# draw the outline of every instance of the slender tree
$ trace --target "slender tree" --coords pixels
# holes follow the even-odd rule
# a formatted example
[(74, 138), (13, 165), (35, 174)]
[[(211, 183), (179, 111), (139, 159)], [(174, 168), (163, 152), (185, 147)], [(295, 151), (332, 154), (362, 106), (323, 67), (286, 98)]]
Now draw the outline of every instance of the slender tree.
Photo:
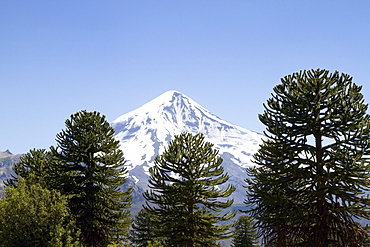
[(319, 69), (300, 72), (284, 77), (274, 89), (274, 93), (265, 106), (265, 112), (259, 116), (260, 120), (267, 128), (265, 133), (267, 137), (254, 157), (254, 161), (258, 166), (248, 169), (247, 190), (247, 205), (253, 208), (250, 211), (257, 221), (257, 226), (261, 229), (260, 233), (269, 246), (362, 246), (368, 236), (365, 230), (354, 220), (359, 219), (369, 219), (369, 198), (363, 194), (369, 190), (369, 172), (370, 116), (366, 113), (368, 106), (364, 102), (361, 87), (352, 82), (352, 78), (348, 75)]
[(231, 195), (235, 188), (229, 184), (223, 188), (217, 187), (224, 185), (229, 178), (221, 165), (222, 160), (218, 155), (218, 151), (213, 148), (213, 144), (204, 141), (204, 135), (201, 134), (193, 135), (189, 133), (182, 133), (173, 140), (161, 155), (156, 158), (154, 167), (150, 168), (151, 175), (149, 181), (149, 187), (152, 189), (145, 192), (144, 196), (147, 202), (144, 208), (157, 217), (157, 236), (163, 239), (168, 246), (214, 246), (216, 240), (229, 238), (233, 234), (230, 230), (232, 223), (218, 224), (222, 221), (230, 220), (235, 216), (235, 212), (230, 211), (222, 212), (222, 210), (227, 209), (232, 205), (233, 200), (221, 200)]
[(256, 230), (254, 228), (252, 218), (247, 215), (241, 215), (237, 221), (234, 229), (235, 235), (233, 239), (232, 238), (232, 242), (231, 246), (234, 247), (254, 247), (258, 246), (258, 239)]
[(119, 148), (119, 142), (113, 138), (114, 130), (100, 113), (94, 112), (81, 111), (71, 115), (70, 119), (66, 120), (66, 129), (59, 133), (56, 138), (57, 144), (56, 148), (52, 147), (51, 150), (54, 156), (60, 161), (60, 165), (58, 169), (59, 175), (60, 190), (70, 197), (69, 204), (70, 209), (76, 220), (76, 224), (80, 229), (86, 245), (95, 247), (106, 246), (110, 243), (123, 239), (127, 232), (130, 222), (129, 216), (130, 214), (129, 210), (131, 198), (131, 189), (124, 191), (120, 191), (120, 186), (124, 184), (126, 180), (125, 176), (127, 172), (124, 163), (123, 153)]

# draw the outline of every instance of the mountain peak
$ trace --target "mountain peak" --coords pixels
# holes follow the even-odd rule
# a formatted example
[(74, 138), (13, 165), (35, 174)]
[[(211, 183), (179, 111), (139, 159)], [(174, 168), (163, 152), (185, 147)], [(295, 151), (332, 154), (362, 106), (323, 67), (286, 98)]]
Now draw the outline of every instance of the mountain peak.
[(175, 105), (179, 106), (184, 104), (199, 105), (185, 95), (175, 90), (171, 90), (164, 93), (157, 97), (140, 107), (134, 110), (119, 117), (111, 123), (114, 125), (118, 124), (118, 123), (126, 121), (128, 118), (146, 115), (150, 113), (152, 115), (156, 113), (160, 114), (164, 109), (168, 109), (168, 107), (174, 107)]
[(9, 150), (8, 148), (5, 152), (4, 150), (4, 152), (0, 151), (0, 158), (3, 158), (13, 156), (13, 155)]
[[(149, 175), (148, 171), (150, 167), (154, 165), (154, 160), (156, 156), (162, 153), (164, 149), (175, 136), (183, 132), (200, 133), (204, 134), (206, 141), (213, 143), (220, 155), (224, 160), (223, 164), (226, 172), (230, 174), (231, 180), (236, 180), (238, 184), (241, 184), (246, 175), (243, 169), (248, 166), (252, 165), (251, 158), (258, 148), (261, 141), (261, 135), (255, 132), (239, 127), (219, 118), (185, 95), (175, 90), (171, 90), (166, 92), (135, 110), (121, 116), (112, 122), (112, 126), (115, 130), (115, 138), (120, 141), (120, 146), (124, 154), (129, 172), (129, 177), (139, 185), (146, 189)], [(238, 186), (239, 195), (244, 194), (244, 186)]]
[(164, 93), (140, 107), (135, 110), (121, 116), (112, 122), (113, 127), (119, 132), (123, 129), (127, 129), (129, 122), (141, 128), (160, 130), (165, 132), (172, 136), (182, 132), (201, 133), (208, 133), (209, 126), (216, 122), (224, 125), (225, 126), (230, 124), (214, 115), (187, 96), (175, 90), (171, 90)]
[[(203, 114), (213, 115), (197, 103), (187, 96), (175, 90), (171, 90), (164, 93), (140, 107), (134, 110), (119, 117), (111, 123), (114, 126), (121, 125), (121, 123), (125, 122), (129, 119), (135, 118), (137, 122), (140, 118), (141, 125), (145, 122), (152, 122), (151, 120), (155, 119), (157, 123), (163, 125), (163, 124), (168, 125), (169, 121), (176, 124), (182, 124), (180, 123), (188, 120), (190, 116), (195, 117), (195, 111), (205, 113)], [(188, 130), (182, 129), (183, 132)]]
[(176, 90), (170, 90), (165, 92), (164, 93), (157, 97), (158, 98), (170, 98), (182, 96), (186, 96), (180, 92)]
[(152, 109), (153, 107), (158, 108), (156, 107), (164, 108), (162, 107), (167, 107), (174, 104), (183, 104), (185, 101), (189, 104), (198, 104), (185, 95), (175, 90), (171, 90), (164, 93), (152, 100), (146, 104), (139, 108), (148, 108)]
[[(136, 150), (130, 150), (130, 152), (138, 152), (150, 147), (155, 144), (162, 147), (167, 145), (169, 141), (182, 132), (199, 133), (204, 133), (206, 140), (215, 144), (221, 151), (228, 147), (238, 145), (241, 149), (244, 144), (240, 138), (247, 140), (251, 140), (253, 148), (249, 151), (249, 147), (245, 146), (242, 148), (249, 153), (253, 153), (258, 145), (261, 136), (254, 132), (229, 123), (213, 114), (191, 99), (178, 91), (172, 90), (166, 92), (135, 110), (121, 116), (112, 122), (112, 126), (115, 130), (117, 139), (120, 140), (121, 146), (126, 146), (130, 143), (131, 146), (138, 145)], [(251, 162), (247, 161), (242, 161), (242, 166), (246, 166)], [(132, 155), (123, 150), (127, 157)], [(154, 154), (149, 156), (153, 160)], [(159, 150), (155, 152), (157, 156)]]
[(155, 104), (161, 104), (171, 102), (175, 99), (178, 98), (187, 98), (186, 96), (178, 91), (174, 90), (169, 90), (171, 91), (167, 91), (162, 94), (149, 102), (146, 104), (144, 106), (148, 104), (152, 105)]

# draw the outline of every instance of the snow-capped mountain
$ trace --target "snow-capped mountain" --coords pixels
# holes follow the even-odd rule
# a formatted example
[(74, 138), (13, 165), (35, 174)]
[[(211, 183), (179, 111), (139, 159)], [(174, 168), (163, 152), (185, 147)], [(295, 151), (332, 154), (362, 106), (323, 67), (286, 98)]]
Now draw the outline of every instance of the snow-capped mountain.
[(220, 155), (224, 160), (222, 164), (225, 170), (230, 176), (228, 183), (232, 184), (237, 188), (233, 195), (235, 203), (242, 203), (245, 198), (244, 180), (246, 176), (245, 168), (252, 165), (251, 158), (253, 154), (257, 151), (263, 135), (237, 126), (227, 122), (216, 116), (185, 95), (175, 91), (168, 91), (139, 108), (121, 116), (112, 122), (112, 126), (116, 133), (115, 138), (119, 140), (121, 145), (129, 172), (129, 179), (130, 183), (135, 183), (135, 188), (141, 191), (147, 189), (149, 175), (148, 168), (153, 166), (155, 157), (163, 152), (165, 148), (174, 137), (182, 132), (199, 133), (203, 133), (208, 141), (214, 144), (214, 148), (218, 149)]

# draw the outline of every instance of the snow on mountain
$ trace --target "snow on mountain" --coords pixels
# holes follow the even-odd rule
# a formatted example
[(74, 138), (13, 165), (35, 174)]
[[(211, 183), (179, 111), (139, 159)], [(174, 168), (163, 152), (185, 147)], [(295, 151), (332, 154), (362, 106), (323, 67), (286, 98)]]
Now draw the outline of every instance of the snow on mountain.
[(127, 162), (126, 164), (129, 170), (129, 178), (139, 187), (146, 190), (149, 175), (148, 168), (154, 165), (153, 162), (156, 156), (161, 154), (174, 136), (183, 132), (198, 133), (202, 133), (206, 136), (206, 141), (213, 143), (215, 148), (219, 150), (220, 156), (224, 159), (223, 164), (225, 170), (230, 176), (229, 183), (232, 183), (237, 189), (233, 196), (236, 203), (240, 203), (244, 200), (245, 188), (243, 187), (246, 176), (245, 168), (252, 165), (251, 157), (257, 150), (261, 141), (262, 135), (257, 133), (237, 126), (227, 122), (216, 116), (185, 95), (177, 91), (168, 91), (139, 108), (121, 116), (112, 122), (112, 126), (116, 133), (115, 138), (119, 140)]

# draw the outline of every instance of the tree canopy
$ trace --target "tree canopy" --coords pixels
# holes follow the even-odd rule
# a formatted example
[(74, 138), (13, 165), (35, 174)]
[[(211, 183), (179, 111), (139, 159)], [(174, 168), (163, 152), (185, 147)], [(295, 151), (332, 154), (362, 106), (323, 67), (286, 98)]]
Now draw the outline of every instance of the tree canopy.
[(43, 247), (52, 246), (60, 247), (69, 246), (81, 246), (79, 241), (79, 235), (75, 227), (73, 219), (71, 218), (67, 204), (67, 198), (56, 191), (43, 188), (40, 184), (31, 182), (32, 180), (19, 179), (16, 187), (12, 186), (7, 186), (4, 197), (0, 198), (0, 246), (8, 247), (37, 246)]
[(146, 208), (142, 208), (139, 212), (134, 218), (131, 227), (130, 231), (129, 238), (131, 245), (131, 246), (138, 247), (147, 247), (149, 242), (151, 242), (161, 239), (156, 235), (157, 231), (158, 225), (155, 223), (159, 221), (156, 219), (156, 215), (151, 214)]
[(280, 246), (362, 246), (367, 236), (366, 231), (354, 220), (359, 219), (369, 219), (369, 197), (363, 194), (369, 190), (369, 172), (370, 118), (367, 113), (368, 105), (364, 103), (361, 87), (352, 82), (352, 76), (319, 69), (298, 72), (284, 77), (274, 89), (272, 97), (267, 100), (264, 113), (258, 116), (260, 120), (266, 127), (266, 138), (258, 151), (254, 156), (256, 167), (248, 169), (247, 190), (247, 205), (253, 208), (250, 211), (257, 221), (257, 225), (266, 242)]
[(258, 239), (256, 230), (255, 230), (252, 218), (247, 215), (241, 215), (237, 221), (234, 230), (235, 235), (232, 240), (231, 246), (234, 247), (255, 247), (259, 246), (258, 243)]
[(21, 156), (20, 161), (14, 164), (13, 168), (14, 174), (11, 179), (9, 179), (4, 183), (7, 185), (17, 186), (18, 180), (23, 178), (26, 179), (32, 179), (34, 183), (39, 183), (43, 186), (53, 190), (57, 186), (55, 178), (59, 176), (57, 169), (56, 171), (58, 161), (51, 153), (45, 149), (32, 149), (27, 153)]
[(124, 165), (125, 163), (122, 152), (119, 148), (119, 142), (113, 138), (114, 130), (100, 113), (94, 112), (81, 111), (71, 115), (71, 118), (66, 120), (66, 129), (61, 131), (56, 138), (57, 146), (51, 148), (52, 155), (60, 161), (58, 166), (59, 178), (59, 188), (63, 194), (68, 195), (69, 199), (69, 207), (84, 238), (84, 243), (88, 246), (106, 246), (110, 243), (124, 239), (130, 224), (129, 211), (131, 196), (131, 188), (124, 191), (120, 191), (120, 186), (126, 182), (126, 175), (127, 171)]

